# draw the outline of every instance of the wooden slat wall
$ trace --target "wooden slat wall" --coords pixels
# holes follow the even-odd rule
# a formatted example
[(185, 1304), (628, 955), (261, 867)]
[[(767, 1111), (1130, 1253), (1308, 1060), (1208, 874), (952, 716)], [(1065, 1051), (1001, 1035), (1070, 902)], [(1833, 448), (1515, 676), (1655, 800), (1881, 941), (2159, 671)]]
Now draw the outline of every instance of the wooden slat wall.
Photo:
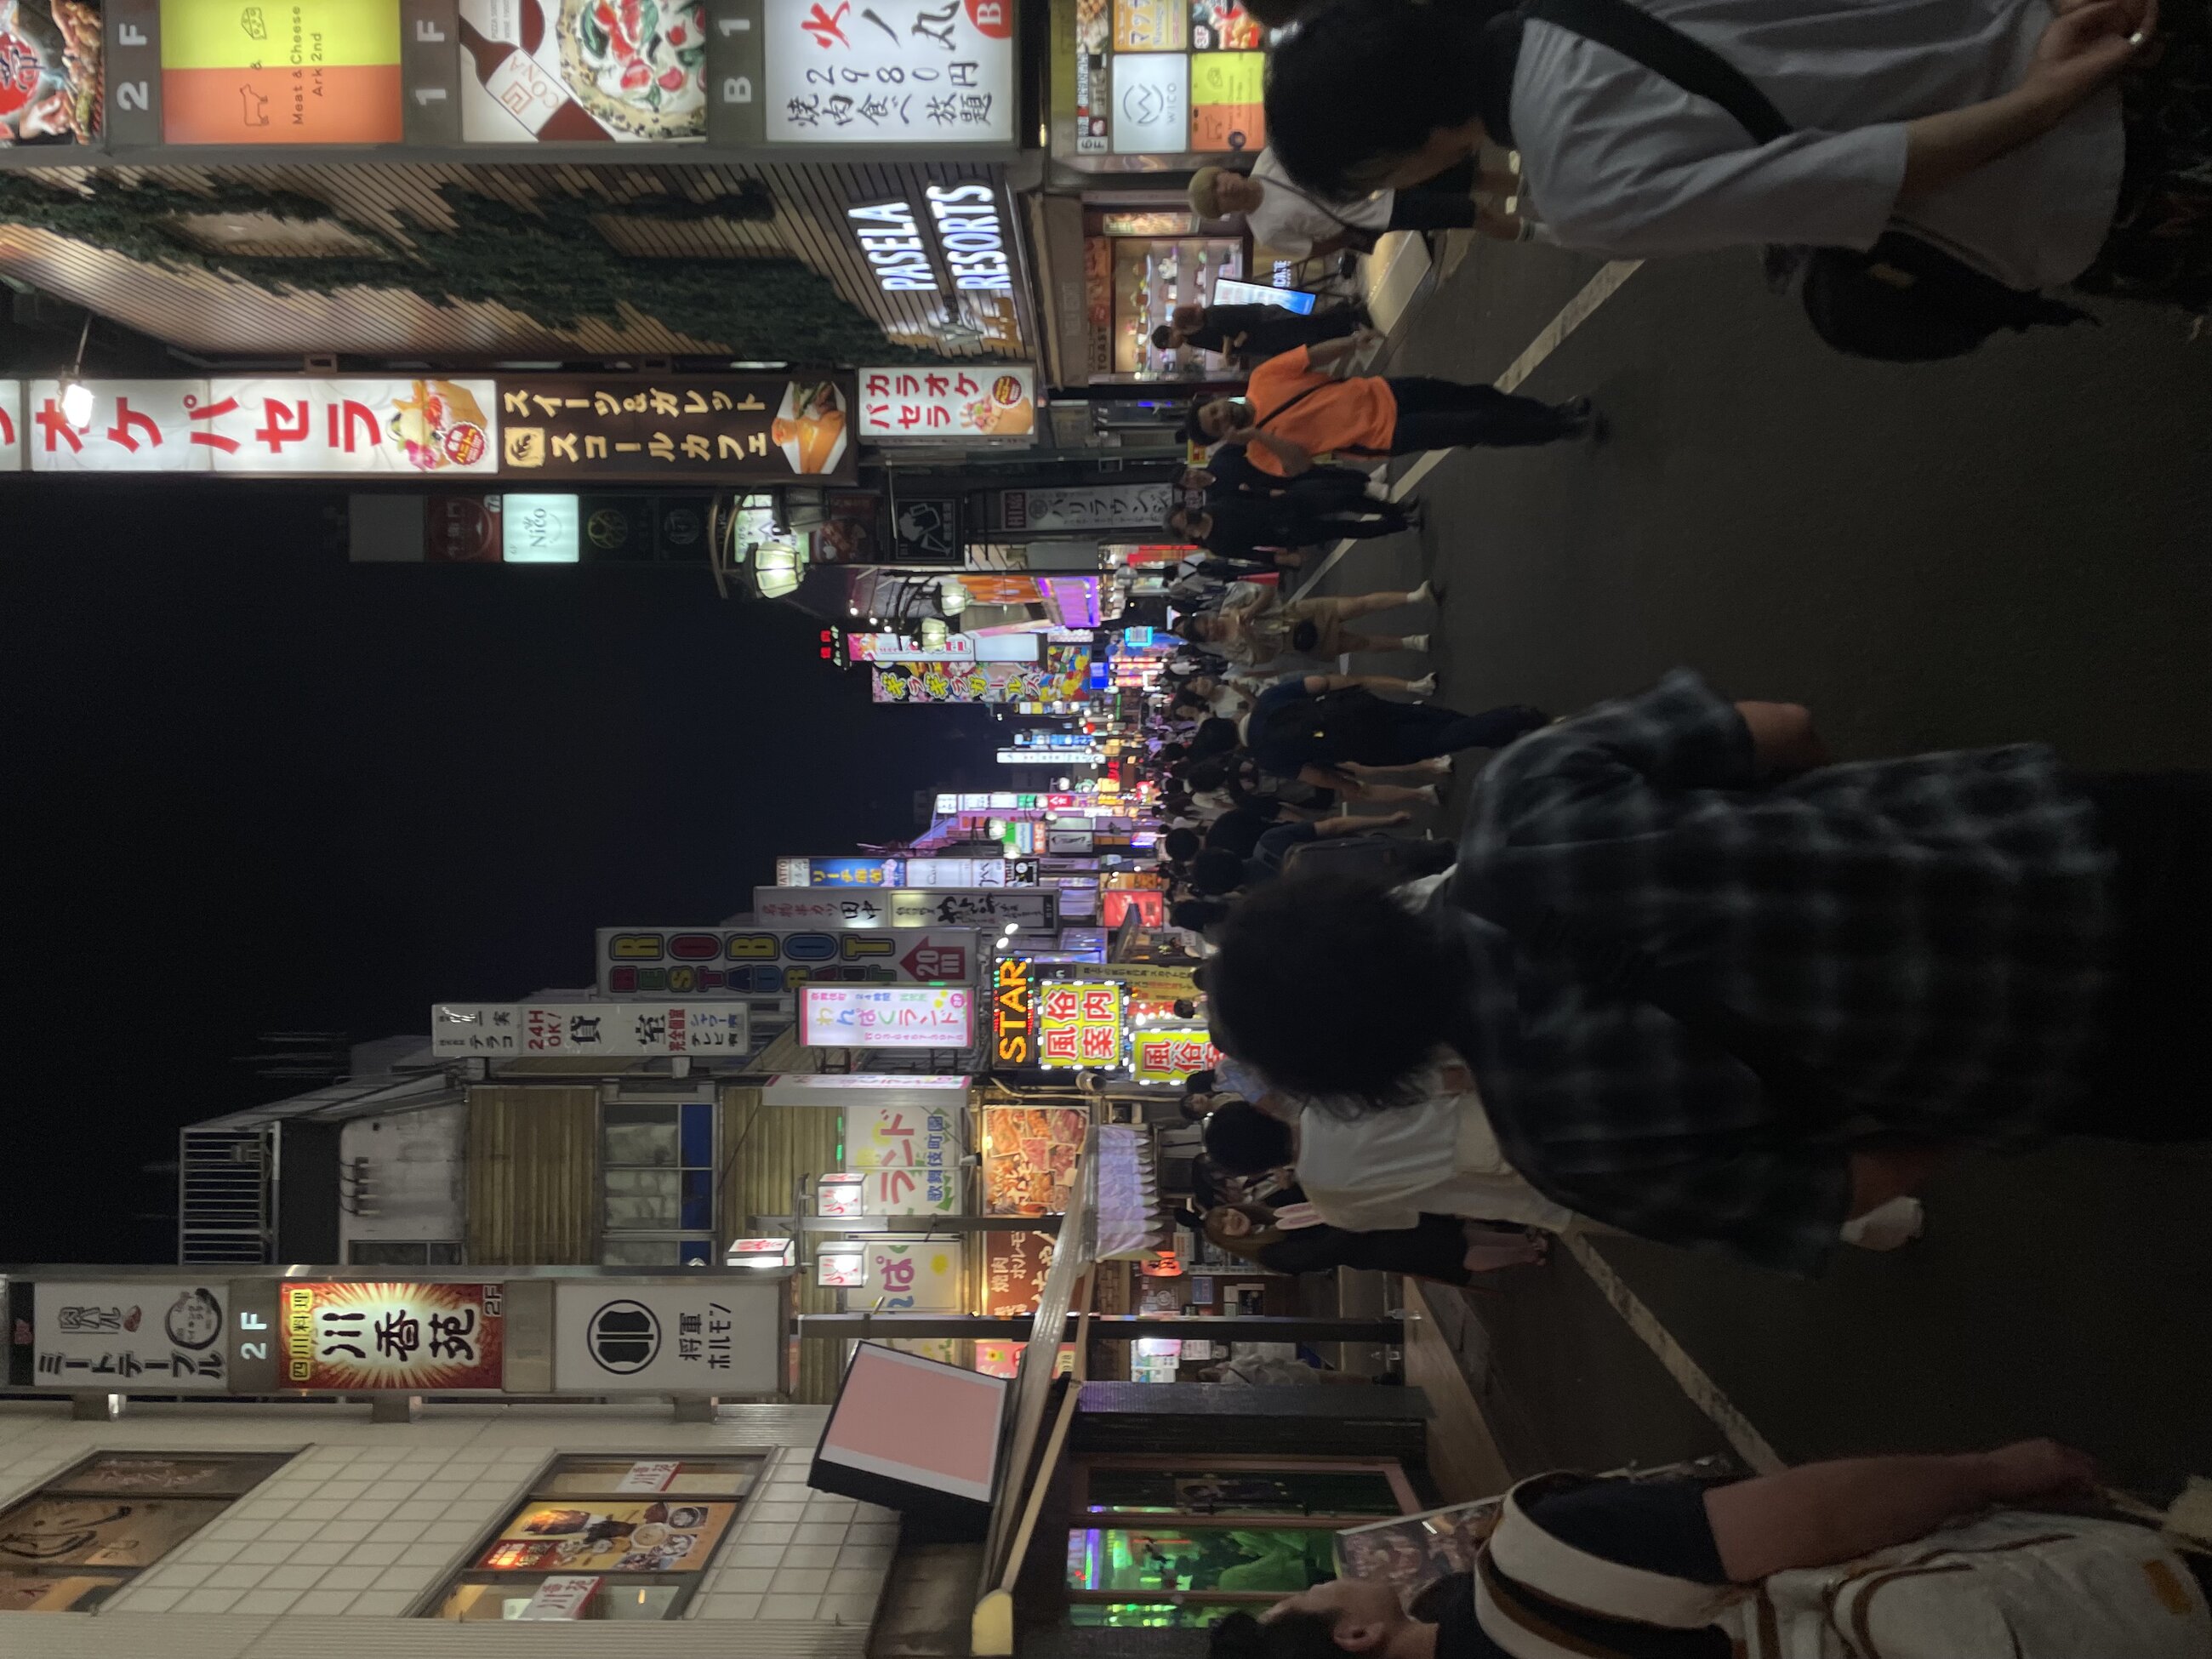
[(469, 1151), (466, 1184), (468, 1261), (472, 1264), (510, 1266), (591, 1264), (598, 1261), (599, 1091), (594, 1086), (483, 1087), (469, 1090)]
[[(309, 165), (243, 168), (114, 168), (122, 184), (151, 178), (177, 189), (204, 190), (218, 178), (328, 201), (347, 218), (411, 246), (410, 221), (443, 228), (453, 222), (438, 187), (454, 184), (526, 210), (545, 191), (618, 203), (648, 195), (703, 200), (736, 193), (749, 179), (767, 185), (778, 206), (772, 221), (624, 221), (612, 233), (617, 246), (639, 256), (726, 259), (793, 257), (830, 280), (845, 299), (883, 326), (888, 339), (955, 356), (1030, 356), (984, 343), (948, 349), (937, 343), (931, 325), (950, 295), (882, 292), (852, 233), (847, 207), (901, 198), (925, 214), (927, 185), (996, 180), (1000, 169), (988, 165), (828, 164), (690, 167), (558, 165), (540, 167), (426, 164)], [(503, 356), (713, 355), (728, 350), (726, 343), (689, 337), (663, 320), (632, 313), (621, 323), (554, 328), (495, 304), (442, 307), (401, 289), (276, 295), (200, 270), (138, 264), (112, 252), (18, 227), (0, 225), (0, 270), (185, 349), (207, 353)], [(94, 170), (54, 167), (37, 175), (54, 183), (83, 182)], [(1010, 204), (1001, 204), (1008, 238), (1024, 234)], [(1022, 297), (1025, 334), (1035, 336), (1034, 307)]]
[[(732, 1087), (723, 1091), (721, 1124), (721, 1223), (724, 1237), (749, 1237), (751, 1216), (791, 1213), (795, 1177), (840, 1168), (842, 1112), (824, 1107), (763, 1107), (759, 1089)], [(802, 1403), (827, 1403), (834, 1398), (842, 1370), (842, 1343), (817, 1340), (801, 1343), (799, 1384), (793, 1399)], [(819, 1288), (803, 1277), (795, 1304), (802, 1313), (836, 1312), (836, 1291)]]

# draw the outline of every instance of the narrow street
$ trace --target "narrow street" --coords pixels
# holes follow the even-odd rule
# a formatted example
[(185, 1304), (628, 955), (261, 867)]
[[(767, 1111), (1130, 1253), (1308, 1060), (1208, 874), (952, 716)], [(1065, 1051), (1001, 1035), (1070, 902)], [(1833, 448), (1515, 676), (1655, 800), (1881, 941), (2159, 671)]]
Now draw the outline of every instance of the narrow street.
[[(2109, 308), (2108, 326), (1997, 340), (1970, 361), (1917, 368), (1866, 364), (1830, 355), (1745, 253), (1638, 267), (1533, 370), (1522, 390), (1550, 399), (1592, 393), (1614, 428), (1606, 445), (1447, 454), (1419, 482), (1426, 531), (1358, 547), (1326, 573), (1319, 592), (1364, 592), (1434, 578), (1449, 588), (1436, 639), (1440, 701), (1470, 712), (1510, 702), (1567, 712), (1686, 664), (1736, 695), (1807, 702), (1844, 757), (2043, 738), (2085, 769), (2206, 765), (2212, 741), (2212, 343), (2187, 347), (2170, 318)], [(2047, 1432), (2091, 1449), (2121, 1484), (2159, 1495), (2212, 1467), (2212, 1151), (2077, 1142), (1959, 1168), (1928, 1192), (1929, 1236), (1891, 1257), (1848, 1253), (1823, 1282), (1808, 1284), (1637, 1241), (1607, 1240), (1598, 1253), (1661, 1334), (1639, 1338), (1571, 1255), (1504, 1278), (1504, 1294), (1441, 1313), (1513, 1469), (1659, 1462), (1729, 1443), (1680, 1382), (1698, 1373), (1784, 1460), (1875, 1449), (1950, 1449)], [(1601, 269), (1555, 250), (1481, 243), (1428, 279), (1390, 335), (1385, 370), (1489, 380), (1518, 358)], [(1419, 672), (1402, 658), (1358, 665)]]

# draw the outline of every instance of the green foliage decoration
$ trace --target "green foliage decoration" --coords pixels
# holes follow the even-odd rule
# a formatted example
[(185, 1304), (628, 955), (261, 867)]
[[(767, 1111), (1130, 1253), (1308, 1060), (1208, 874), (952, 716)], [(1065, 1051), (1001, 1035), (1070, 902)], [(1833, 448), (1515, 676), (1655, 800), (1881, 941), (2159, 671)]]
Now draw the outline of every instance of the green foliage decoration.
[[(660, 195), (618, 202), (550, 193), (528, 211), (447, 183), (438, 190), (454, 222), (451, 229), (410, 220), (406, 242), (351, 221), (325, 201), (227, 178), (200, 191), (146, 179), (131, 186), (98, 179), (88, 189), (21, 171), (0, 172), (0, 222), (22, 224), (149, 264), (206, 270), (270, 290), (405, 289), (434, 304), (495, 303), (558, 329), (594, 321), (621, 327), (626, 307), (740, 359), (845, 363), (914, 360), (923, 355), (888, 342), (877, 325), (839, 295), (831, 283), (793, 258), (630, 258), (598, 233), (595, 219), (762, 220), (773, 216), (775, 204), (761, 185), (704, 202)], [(379, 246), (380, 252), (272, 258), (211, 252), (191, 241), (178, 222), (185, 216), (264, 214), (294, 222), (334, 221)]]

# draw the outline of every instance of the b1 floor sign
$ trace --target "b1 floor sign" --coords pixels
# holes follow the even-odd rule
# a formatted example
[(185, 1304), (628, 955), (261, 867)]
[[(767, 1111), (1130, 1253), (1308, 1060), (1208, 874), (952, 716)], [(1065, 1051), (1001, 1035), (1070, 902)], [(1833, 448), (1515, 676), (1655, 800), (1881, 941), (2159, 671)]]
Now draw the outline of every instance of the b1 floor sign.
[(554, 1387), (558, 1393), (734, 1395), (778, 1392), (784, 1385), (786, 1290), (780, 1279), (752, 1283), (720, 1278), (695, 1284), (563, 1283), (556, 1290)]

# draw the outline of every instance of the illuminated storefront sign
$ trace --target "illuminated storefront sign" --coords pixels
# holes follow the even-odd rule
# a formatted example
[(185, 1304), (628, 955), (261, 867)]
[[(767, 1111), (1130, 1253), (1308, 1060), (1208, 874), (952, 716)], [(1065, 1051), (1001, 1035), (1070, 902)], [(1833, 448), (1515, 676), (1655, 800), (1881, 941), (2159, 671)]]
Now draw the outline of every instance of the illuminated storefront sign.
[[(678, 994), (775, 994), (809, 982), (868, 983), (959, 981), (970, 977), (978, 939), (971, 927), (826, 927), (809, 917), (815, 925), (775, 928), (600, 929), (597, 936), (599, 989), (605, 994), (626, 996), (663, 992)], [(816, 889), (787, 886), (763, 891), (813, 896)], [(842, 908), (839, 896), (831, 890), (821, 900), (832, 911)]]
[(939, 283), (915, 211), (910, 203), (902, 199), (848, 208), (847, 216), (860, 248), (872, 269), (880, 290), (889, 293), (938, 290)]
[(799, 991), (800, 1042), (806, 1047), (878, 1048), (965, 1048), (973, 1038), (972, 1000), (968, 988), (915, 986), (868, 987), (808, 986)]
[(133, 1389), (183, 1392), (225, 1391), (230, 1387), (224, 1342), (228, 1284), (161, 1285), (145, 1282), (42, 1282), (36, 1290), (32, 1387), (113, 1391)]
[(1158, 529), (1175, 503), (1171, 483), (1158, 483), (1091, 487), (1003, 490), (998, 494), (1001, 528), (1028, 532), (1095, 531), (1114, 529)]
[(893, 928), (921, 929), (938, 926), (1001, 932), (1010, 925), (1020, 931), (1050, 931), (1059, 925), (1059, 896), (1057, 890), (1032, 889), (911, 890), (839, 893), (810, 889), (755, 888), (754, 915), (763, 921), (832, 930)]
[(1036, 1004), (1039, 1060), (1047, 1068), (1114, 1069), (1121, 1063), (1125, 1020), (1126, 988), (1119, 983), (1048, 982), (1037, 993)]
[(852, 1109), (846, 1113), (847, 1148), (846, 1161), (849, 1170), (896, 1171), (916, 1176), (955, 1170), (965, 1149), (956, 1129), (953, 1109), (903, 1104), (878, 1104)]
[(461, 136), (467, 142), (683, 141), (704, 139), (707, 131), (705, 52), (708, 28), (702, 0), (663, 0), (641, 6), (633, 0), (460, 0), (459, 31), (465, 66), (461, 79)]
[(283, 1289), (280, 1321), (280, 1377), (283, 1387), (309, 1389), (499, 1389), (503, 1382), (504, 1287), (500, 1285), (349, 1281), (336, 1283), (287, 1283)]
[(1263, 39), (1261, 27), (1231, 0), (1113, 0), (1094, 4), (1079, 0), (1073, 9), (1073, 121), (1055, 132), (1055, 152), (1082, 165), (1113, 169), (1115, 159), (1256, 154), (1265, 143)]
[(638, 1058), (688, 1054), (742, 1058), (750, 1048), (749, 1010), (744, 1003), (672, 1004), (635, 1001), (484, 1005), (438, 1004), (432, 1010), (433, 1054), (437, 1057)]
[(1105, 758), (1103, 751), (1097, 749), (1075, 749), (1015, 748), (998, 750), (997, 757), (1000, 764), (1010, 766), (1048, 766), (1093, 765), (1102, 763)]
[(22, 438), (33, 472), (119, 472), (295, 477), (386, 475), (422, 477), (487, 477), (498, 471), (496, 398), (490, 380), (395, 380), (299, 377), (256, 380), (92, 380), (83, 384), (92, 396), (88, 418), (71, 422), (58, 380), (32, 381)]
[(99, 6), (77, 0), (17, 0), (0, 9), (0, 59), (8, 68), (0, 82), (0, 148), (24, 143), (51, 146), (98, 143), (102, 126), (102, 22)]
[(390, 143), (404, 138), (400, 0), (291, 0), (281, 6), (240, 6), (229, 0), (165, 0), (161, 9), (161, 119), (163, 137), (172, 144), (275, 145)]
[(1008, 440), (1033, 442), (1037, 426), (1033, 369), (1028, 365), (994, 367), (945, 365), (860, 369), (859, 373), (859, 429), (863, 439)]
[(777, 374), (648, 380), (626, 375), (532, 378), (499, 381), (501, 472), (526, 479), (711, 479), (718, 484), (781, 482), (798, 477), (848, 482), (857, 468), (857, 447), (848, 423), (852, 382), (840, 376), (796, 380)]
[(816, 144), (1012, 143), (1016, 137), (1014, 0), (878, 0), (871, 6), (826, 3), (826, 0), (761, 0), (766, 135), (770, 141)]
[(1036, 1036), (1033, 1003), (1033, 969), (1030, 961), (1002, 957), (997, 965), (993, 985), (993, 1028), (996, 1064), (1018, 1068), (1030, 1066), (1036, 1060)]
[(1130, 1063), (1133, 1079), (1139, 1084), (1174, 1085), (1197, 1073), (1211, 1070), (1218, 1061), (1219, 1054), (1206, 1030), (1196, 1027), (1142, 1028), (1133, 1034), (1130, 1043)]

